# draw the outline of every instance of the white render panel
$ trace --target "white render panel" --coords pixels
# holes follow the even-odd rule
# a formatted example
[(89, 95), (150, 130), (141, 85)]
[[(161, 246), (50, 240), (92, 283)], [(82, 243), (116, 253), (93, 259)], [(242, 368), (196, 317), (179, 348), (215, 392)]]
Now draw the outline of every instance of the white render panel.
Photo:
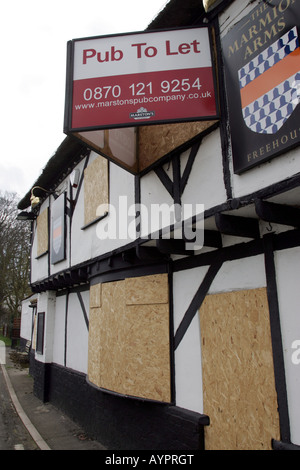
[(279, 306), (283, 348), (286, 378), (289, 411), (291, 438), (291, 442), (300, 446), (300, 410), (299, 405), (300, 383), (300, 316), (299, 312), (300, 306), (300, 291), (299, 287), (300, 269), (300, 247), (276, 252), (275, 257), (278, 297)]
[[(194, 162), (190, 176), (186, 187), (181, 198), (183, 204), (204, 204), (204, 211), (226, 201), (226, 194), (223, 177), (222, 160), (222, 154), (220, 138), (220, 131), (216, 130), (203, 139)], [(186, 159), (186, 153), (182, 156), (182, 160)], [(182, 161), (182, 173), (184, 170), (184, 166)]]
[[(83, 312), (76, 292), (69, 294), (68, 307), (67, 330), (67, 348), (66, 365), (67, 367), (80, 372), (87, 373), (88, 353), (88, 328), (85, 322)], [(89, 311), (89, 291), (79, 293), (82, 297), (87, 315)]]
[(176, 405), (196, 412), (203, 413), (203, 398), (202, 375), (201, 350), (200, 325), (199, 316), (200, 315), (196, 314), (191, 323), (186, 333), (175, 352), (175, 361), (176, 371), (175, 375), (176, 397)]
[(225, 262), (221, 267), (210, 287), (209, 294), (248, 289), (254, 289), (264, 287), (266, 286), (266, 279), (265, 274), (264, 259), (263, 255), (260, 255), (232, 261)]
[(33, 297), (29, 297), (31, 298), (25, 299), (22, 303), (21, 324), (20, 334), (21, 338), (22, 338), (26, 340), (31, 340), (33, 321), (33, 308), (29, 306)]
[[(239, 197), (252, 193), (295, 175), (300, 172), (299, 146), (298, 147), (280, 156), (276, 157), (271, 160), (251, 169), (240, 175), (232, 175), (233, 197)], [(274, 136), (274, 141), (276, 141), (276, 136)]]
[(129, 230), (129, 227), (135, 227), (135, 192), (134, 175), (111, 162), (109, 163), (109, 215), (94, 225), (90, 233), (91, 239), (91, 256), (92, 258), (111, 251), (134, 241), (136, 238), (135, 230)]
[[(195, 316), (175, 352), (175, 369), (176, 405), (196, 412), (203, 413), (202, 365), (201, 360), (201, 344), (199, 315), (195, 312)], [(205, 266), (175, 273), (173, 277), (173, 291), (174, 335), (187, 309), (202, 281), (209, 267)]]
[[(170, 208), (174, 205), (174, 201), (159, 179), (156, 174), (152, 171), (141, 178), (141, 204), (142, 208), (141, 215), (141, 234), (143, 237), (160, 229), (161, 225), (158, 219), (152, 215), (159, 213), (157, 212), (163, 209), (162, 205), (166, 205)], [(170, 166), (169, 171), (172, 172), (172, 166)]]
[(61, 295), (56, 298), (55, 320), (53, 340), (53, 362), (59, 365), (64, 365), (65, 338), (65, 316), (66, 296)]

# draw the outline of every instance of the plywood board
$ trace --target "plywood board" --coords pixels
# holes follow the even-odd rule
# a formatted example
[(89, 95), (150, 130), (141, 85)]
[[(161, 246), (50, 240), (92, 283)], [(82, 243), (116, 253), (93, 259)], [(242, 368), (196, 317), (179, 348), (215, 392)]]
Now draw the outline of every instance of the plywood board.
[(138, 147), (139, 171), (143, 170), (166, 155), (203, 132), (208, 128), (215, 124), (216, 121), (203, 121), (199, 122), (194, 122), (173, 124), (169, 124), (149, 126), (143, 126), (138, 129)]
[(48, 251), (49, 236), (48, 227), (48, 207), (41, 212), (37, 218), (37, 256), (40, 256)]
[(123, 375), (122, 366), (123, 362), (122, 353), (123, 355), (122, 341), (124, 332), (123, 330), (126, 323), (125, 318), (125, 304), (124, 300), (125, 292), (125, 285), (124, 281), (118, 281), (107, 283), (102, 285), (102, 307), (100, 310), (100, 326), (98, 333), (101, 342), (100, 351), (100, 361), (99, 365), (100, 377), (100, 381), (97, 385), (100, 387), (120, 393), (125, 392), (121, 387)]
[(170, 358), (169, 335), (169, 311), (168, 304), (154, 304), (152, 305), (132, 305), (126, 307), (126, 327), (123, 333), (123, 341), (124, 359), (122, 365), (123, 374), (122, 385), (126, 393), (135, 396), (166, 402), (171, 401), (170, 392)]
[(267, 296), (265, 287), (260, 289), (247, 290), (211, 295), (207, 296), (200, 310), (200, 318), (203, 377), (204, 411), (210, 418), (210, 425), (205, 430), (205, 448), (212, 450), (256, 450), (271, 449), (271, 438), (280, 439), (277, 397), (275, 387), (273, 362)]
[(168, 274), (159, 274), (157, 275), (146, 276), (135, 278), (128, 278), (125, 280), (126, 296), (126, 304), (129, 305), (155, 304), (168, 303)]
[(101, 307), (101, 284), (99, 283), (100, 284), (92, 285), (90, 288), (90, 308), (96, 308)]
[[(89, 365), (88, 370), (89, 380), (98, 386), (122, 394), (170, 403), (170, 353), (169, 330), (169, 311), (167, 275), (162, 274), (106, 283), (101, 285), (101, 308), (90, 308), (89, 348)], [(161, 301), (154, 304), (152, 292), (153, 284), (158, 292), (163, 291), (157, 298)], [(135, 299), (133, 292), (139, 291), (139, 296)], [(95, 287), (91, 296), (94, 297)], [(134, 282), (138, 283), (134, 289)]]
[[(109, 196), (108, 169), (108, 163), (107, 159), (99, 155), (84, 171), (84, 224), (86, 225), (103, 215), (108, 209)], [(97, 208), (101, 205), (103, 205), (101, 211)]]

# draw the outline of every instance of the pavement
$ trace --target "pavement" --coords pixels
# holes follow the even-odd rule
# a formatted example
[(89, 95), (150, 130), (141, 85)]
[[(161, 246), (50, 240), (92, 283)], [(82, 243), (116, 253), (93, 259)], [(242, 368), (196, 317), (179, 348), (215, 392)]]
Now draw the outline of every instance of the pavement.
[(33, 394), (33, 379), (29, 374), (29, 366), (24, 361), (16, 360), (16, 356), (15, 351), (7, 347), (6, 350), (6, 356), (4, 365), (0, 360), (0, 374), (2, 372), (13, 404), (15, 409), (34, 442), (37, 450), (106, 450), (106, 448), (99, 442), (89, 437), (81, 427), (62, 412), (50, 403), (44, 403)]

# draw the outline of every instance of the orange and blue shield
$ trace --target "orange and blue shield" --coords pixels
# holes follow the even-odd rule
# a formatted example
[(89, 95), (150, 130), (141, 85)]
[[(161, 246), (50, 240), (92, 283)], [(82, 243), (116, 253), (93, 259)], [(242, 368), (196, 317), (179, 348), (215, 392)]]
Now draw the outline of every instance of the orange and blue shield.
[(273, 43), (238, 71), (240, 88), (243, 118), (248, 128), (254, 132), (262, 134), (276, 134), (293, 113), (300, 101), (300, 51), (297, 27), (293, 27), (278, 40)]

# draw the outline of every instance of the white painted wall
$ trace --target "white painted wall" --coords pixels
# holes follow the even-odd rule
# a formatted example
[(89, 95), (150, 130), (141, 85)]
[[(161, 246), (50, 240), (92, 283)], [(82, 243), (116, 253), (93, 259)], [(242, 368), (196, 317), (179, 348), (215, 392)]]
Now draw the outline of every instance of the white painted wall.
[[(88, 329), (85, 322), (83, 312), (76, 293), (71, 293), (69, 296), (67, 326), (67, 348), (66, 365), (67, 367), (80, 372), (87, 373), (88, 357)], [(82, 299), (85, 305), (87, 315), (89, 316), (89, 291), (81, 292)]]
[(233, 291), (247, 289), (254, 289), (264, 287), (266, 286), (264, 259), (263, 255), (259, 255), (246, 258), (225, 262), (220, 269), (210, 287), (209, 294)]
[[(226, 201), (226, 192), (223, 177), (222, 154), (220, 139), (220, 131), (217, 129), (203, 139), (194, 162), (190, 176), (186, 187), (182, 196), (182, 204), (204, 204), (205, 211)], [(185, 152), (182, 156), (182, 172), (185, 166), (185, 161), (189, 152)]]
[[(153, 170), (142, 177), (140, 182), (141, 194), (141, 204), (143, 208), (141, 212), (141, 236), (145, 238), (148, 234), (156, 232), (162, 226), (156, 223), (156, 217), (153, 213), (158, 213), (162, 204), (168, 205), (168, 207), (173, 207), (174, 201)], [(164, 169), (171, 178), (172, 180), (172, 166), (164, 165)]]
[[(57, 295), (55, 305), (55, 318), (52, 331), (52, 338), (49, 337), (49, 327), (45, 337), (45, 341), (51, 341), (53, 338), (53, 350), (51, 362), (59, 365), (64, 366), (83, 373), (87, 373), (88, 355), (88, 329), (85, 322), (81, 306), (76, 291), (69, 294), (68, 302), (67, 321), (66, 320), (66, 309), (67, 295)], [(81, 294), (85, 307), (88, 318), (89, 316), (89, 290), (81, 292)], [(39, 308), (46, 308), (47, 302), (40, 302)], [(66, 352), (66, 365), (65, 362), (65, 350)], [(38, 360), (42, 360), (39, 354)], [(66, 338), (65, 331), (67, 332)]]
[[(175, 352), (175, 385), (176, 405), (180, 407), (198, 412), (203, 414), (203, 400), (202, 377), (200, 326), (199, 315), (196, 313), (185, 335), (178, 346)], [(200, 285), (208, 269), (208, 266), (177, 272), (173, 274), (173, 294), (174, 328), (175, 333), (189, 305)]]
[(299, 405), (300, 387), (300, 291), (299, 287), (300, 271), (300, 247), (296, 248), (275, 252), (275, 257), (277, 280), (278, 297), (282, 335), (283, 349), (286, 376), (291, 436), (291, 441), (295, 444), (300, 445), (300, 409)]
[(136, 239), (135, 231), (128, 232), (128, 226), (135, 226), (135, 192), (134, 175), (111, 162), (109, 164), (109, 198), (110, 210), (108, 216), (91, 227), (90, 233), (91, 256), (95, 257), (118, 248), (132, 242)]
[[(220, 132), (219, 129), (203, 138), (202, 142), (195, 159), (193, 165), (187, 184), (181, 198), (182, 206), (188, 206), (192, 209), (192, 214), (202, 214), (203, 211), (222, 203), (226, 200), (226, 193), (223, 179), (222, 156), (220, 140)], [(158, 225), (158, 219), (151, 215), (153, 210), (159, 211), (163, 212), (162, 205), (173, 207), (174, 200), (153, 170), (141, 178), (141, 203), (145, 210), (142, 214), (142, 236), (157, 232), (162, 225)], [(181, 154), (180, 158), (181, 172), (181, 176), (183, 174), (191, 148)], [(172, 168), (172, 164), (167, 163), (162, 167), (172, 181), (173, 179)], [(188, 216), (183, 218), (190, 218), (190, 212)]]
[(65, 317), (66, 299), (66, 295), (61, 295), (56, 297), (55, 322), (54, 326), (53, 341), (53, 362), (59, 365), (64, 365), (65, 338)]
[(32, 330), (33, 326), (33, 309), (34, 308), (30, 307), (31, 302), (35, 297), (36, 296), (31, 296), (23, 301), (22, 303), (21, 316), (21, 324), (20, 335), (23, 339), (31, 341)]

